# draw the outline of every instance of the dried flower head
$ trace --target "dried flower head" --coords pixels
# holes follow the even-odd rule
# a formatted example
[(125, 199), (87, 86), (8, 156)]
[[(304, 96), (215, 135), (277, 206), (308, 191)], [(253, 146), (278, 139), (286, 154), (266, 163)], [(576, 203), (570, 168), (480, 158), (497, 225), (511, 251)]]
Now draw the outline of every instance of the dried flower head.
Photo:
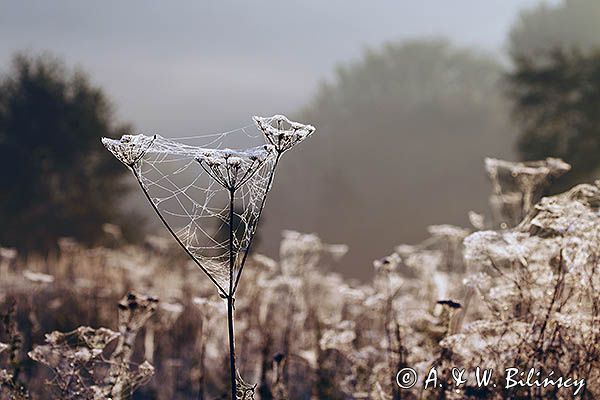
[(96, 399), (100, 393), (106, 393), (102, 389), (104, 378), (102, 373), (105, 369), (106, 364), (102, 356), (108, 344), (117, 338), (120, 334), (104, 328), (96, 329), (88, 327), (80, 327), (73, 331), (65, 333), (55, 331), (46, 335), (46, 345), (35, 346), (28, 354), (32, 359), (45, 365), (52, 369), (55, 375), (51, 385), (53, 389), (61, 399)]
[(222, 186), (230, 190), (236, 190), (244, 185), (260, 168), (270, 158), (275, 155), (275, 148), (270, 145), (265, 145), (245, 150), (217, 149), (205, 149), (200, 151), (196, 158), (204, 170), (218, 183)]
[(127, 166), (131, 168), (145, 155), (156, 139), (157, 135), (151, 137), (141, 134), (136, 135), (124, 135), (118, 140), (107, 138), (102, 138), (102, 142), (107, 149), (120, 161)]
[(276, 115), (271, 117), (262, 117), (254, 116), (253, 119), (258, 129), (262, 131), (268, 142), (274, 146), (279, 154), (280, 154), (290, 149), (310, 136), (315, 131), (315, 127), (311, 125), (307, 125), (291, 121), (286, 117), (282, 115)]
[(154, 297), (141, 295), (131, 292), (118, 303), (119, 313), (119, 330), (121, 333), (132, 332), (137, 332), (154, 313), (156, 311), (158, 304), (158, 299)]

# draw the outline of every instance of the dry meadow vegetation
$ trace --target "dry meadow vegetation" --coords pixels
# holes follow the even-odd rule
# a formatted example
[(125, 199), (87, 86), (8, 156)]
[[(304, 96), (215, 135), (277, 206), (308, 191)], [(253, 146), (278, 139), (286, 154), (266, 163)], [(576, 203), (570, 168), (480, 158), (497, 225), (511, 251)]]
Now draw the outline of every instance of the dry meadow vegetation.
[[(439, 225), (429, 227), (430, 238), (416, 245), (400, 245), (389, 255), (373, 262), (374, 276), (371, 282), (353, 282), (332, 271), (333, 264), (343, 269), (345, 246), (326, 244), (315, 235), (284, 231), (278, 261), (256, 254), (250, 256), (235, 304), (238, 367), (245, 383), (238, 386), (238, 398), (283, 399), (357, 399), (572, 398), (572, 391), (538, 387), (512, 389), (467, 387), (423, 390), (422, 382), (410, 390), (400, 390), (395, 382), (397, 371), (407, 366), (415, 368), (421, 377), (434, 364), (446, 379), (454, 365), (470, 370), (477, 366), (502, 370), (508, 367), (554, 370), (557, 375), (585, 377), (587, 383), (581, 398), (599, 398), (600, 314), (599, 227), (600, 185), (582, 184), (562, 194), (541, 198), (545, 185), (567, 171), (570, 167), (556, 158), (526, 164), (487, 159), (486, 166), (492, 185), (490, 217), (471, 212), (472, 228)], [(72, 239), (61, 239), (58, 252), (47, 257), (23, 257), (7, 247), (0, 250), (0, 399), (227, 399), (229, 389), (226, 320), (226, 306), (207, 279), (170, 238), (148, 237), (143, 246), (121, 245), (119, 228), (105, 225), (105, 239), (102, 247), (85, 248)]]

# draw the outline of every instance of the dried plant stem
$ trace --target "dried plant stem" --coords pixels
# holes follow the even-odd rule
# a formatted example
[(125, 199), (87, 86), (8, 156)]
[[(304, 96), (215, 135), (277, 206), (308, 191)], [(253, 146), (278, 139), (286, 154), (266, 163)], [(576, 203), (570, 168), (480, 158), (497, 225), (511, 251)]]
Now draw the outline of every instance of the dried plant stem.
[[(232, 395), (232, 400), (236, 399), (237, 384), (236, 379), (235, 354), (234, 310), (235, 295), (247, 256), (248, 256), (254, 235), (251, 235), (249, 242), (244, 252), (240, 265), (240, 269), (234, 281), (235, 252), (233, 240), (234, 236), (233, 217), (234, 219), (234, 204), (235, 188), (229, 188), (229, 195), (230, 200), (229, 205), (229, 265), (230, 273), (229, 280), (230, 284), (229, 291), (227, 298), (228, 314), (228, 330), (230, 354), (230, 375)], [(282, 153), (278, 153), (272, 170), (270, 174), (265, 195), (262, 200), (257, 218), (256, 225), (251, 229), (256, 230), (257, 225), (265, 205), (266, 199), (266, 193), (268, 193), (272, 184), (276, 168)]]
[(237, 391), (236, 384), (235, 350), (234, 321), (234, 282), (233, 278), (234, 274), (234, 265), (235, 261), (234, 252), (234, 229), (233, 225), (234, 211), (234, 201), (235, 189), (230, 189), (229, 193), (230, 197), (229, 208), (229, 265), (230, 272), (229, 281), (229, 293), (227, 297), (228, 323), (229, 348), (230, 368), (231, 392), (231, 399), (235, 400)]
[(233, 299), (229, 296), (227, 300), (228, 310), (228, 319), (229, 347), (230, 369), (231, 391), (232, 396), (232, 400), (236, 400), (236, 394), (237, 390), (236, 383), (235, 351), (234, 325), (233, 308)]

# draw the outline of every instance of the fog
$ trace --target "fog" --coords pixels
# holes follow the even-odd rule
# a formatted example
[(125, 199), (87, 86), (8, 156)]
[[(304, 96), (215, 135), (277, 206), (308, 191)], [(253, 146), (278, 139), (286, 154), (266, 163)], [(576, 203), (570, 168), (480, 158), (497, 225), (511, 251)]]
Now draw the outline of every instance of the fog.
[[(466, 0), (453, 2), (433, 1), (323, 1), (281, 2), (270, 0), (253, 2), (214, 1), (196, 2), (114, 2), (42, 1), (0, 2), (0, 65), (7, 66), (14, 51), (48, 52), (83, 70), (112, 98), (118, 119), (132, 123), (138, 132), (175, 137), (224, 131), (251, 123), (250, 116), (284, 113), (294, 117), (315, 115), (314, 99), (322, 82), (335, 82), (337, 66), (357, 63), (369, 48), (377, 52), (385, 42), (399, 43), (416, 38), (445, 38), (452, 46), (471, 49), (506, 66), (506, 36), (520, 10), (539, 3), (535, 0), (488, 2)], [(376, 176), (376, 169), (397, 165), (388, 159), (369, 173), (358, 166), (357, 174), (326, 169), (330, 161), (370, 144), (367, 135), (358, 141), (355, 131), (353, 149), (331, 145), (340, 137), (335, 124), (318, 125), (327, 119), (321, 116), (314, 122), (319, 130), (308, 147), (308, 168), (299, 167), (304, 161), (302, 152), (294, 153), (289, 165), (278, 177), (261, 234), (262, 250), (274, 255), (281, 229), (320, 230), (328, 242), (346, 242), (359, 250), (348, 263), (348, 269), (369, 269), (370, 261), (404, 241), (414, 241), (424, 236), (427, 223), (465, 223), (468, 210), (485, 208), (487, 189), (481, 166), (484, 155), (511, 157), (511, 125), (495, 125), (481, 142), (477, 140), (476, 131), (468, 131), (458, 142), (448, 137), (437, 140), (444, 133), (434, 129), (424, 137), (423, 126), (412, 122), (399, 132), (389, 132), (382, 145), (403, 147), (404, 158), (394, 176), (393, 203), (375, 199), (375, 193), (361, 185)], [(410, 170), (411, 160), (435, 160), (436, 154), (444, 155), (441, 166), (429, 161), (425, 168)], [(131, 201), (140, 202), (138, 210), (151, 212), (140, 195)], [(471, 126), (467, 121), (452, 128), (456, 131)], [(385, 237), (379, 237), (377, 227), (386, 225)], [(449, 143), (452, 150), (446, 153), (439, 143)], [(434, 114), (422, 114), (421, 120), (436, 119)], [(368, 229), (356, 235), (367, 219)], [(343, 214), (330, 213), (326, 210), (336, 208)], [(396, 220), (387, 223), (392, 210)], [(487, 123), (482, 119), (476, 129)]]

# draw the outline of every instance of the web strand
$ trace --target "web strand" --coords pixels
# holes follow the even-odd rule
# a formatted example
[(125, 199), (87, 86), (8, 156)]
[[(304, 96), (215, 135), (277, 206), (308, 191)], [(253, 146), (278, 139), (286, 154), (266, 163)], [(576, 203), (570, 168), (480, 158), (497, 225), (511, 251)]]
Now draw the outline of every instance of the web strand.
[[(248, 126), (224, 133), (192, 136), (168, 139), (161, 136), (125, 135), (120, 141), (103, 139), (103, 143), (117, 158), (131, 169), (143, 191), (164, 224), (177, 241), (217, 287), (223, 296), (232, 296), (239, 280), (268, 192), (271, 187), (276, 166), (282, 154), (314, 132), (313, 126), (294, 123), (281, 115), (268, 118), (254, 117), (256, 128)], [(242, 150), (230, 150), (226, 145), (259, 141), (259, 145)]]

